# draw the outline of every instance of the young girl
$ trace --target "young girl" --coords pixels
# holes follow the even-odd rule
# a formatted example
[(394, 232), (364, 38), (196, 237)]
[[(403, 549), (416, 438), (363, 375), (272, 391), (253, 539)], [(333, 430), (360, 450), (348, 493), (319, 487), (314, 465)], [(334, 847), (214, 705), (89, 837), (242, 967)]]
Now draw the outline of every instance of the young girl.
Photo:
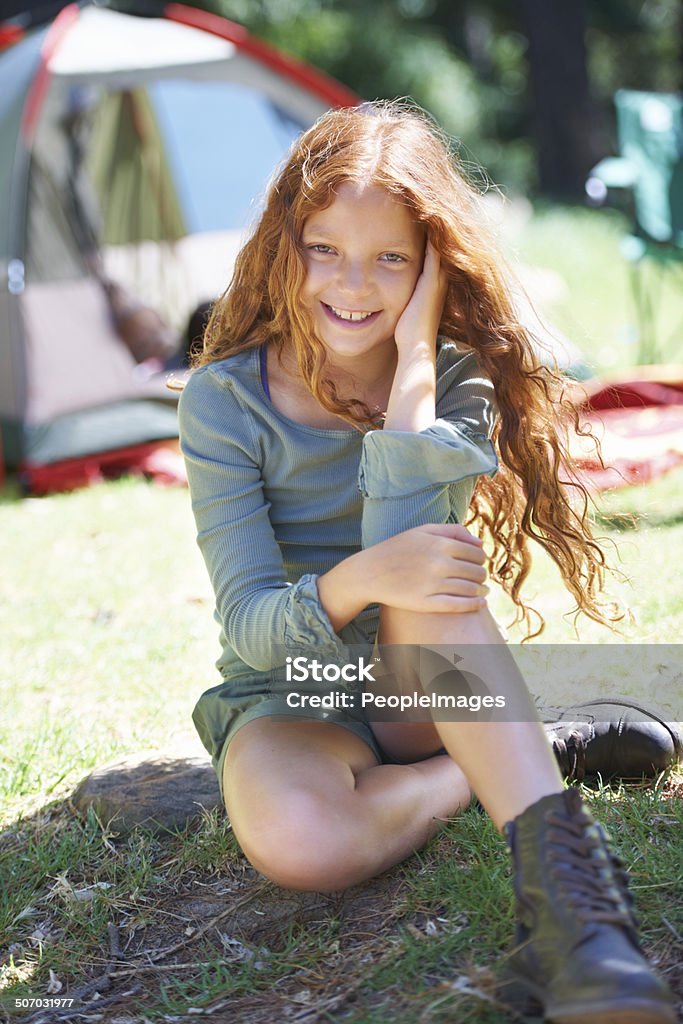
[[(475, 195), (450, 157), (446, 143), (427, 117), (400, 104), (380, 103), (328, 113), (301, 137), (269, 192), (264, 213), (238, 259), (230, 288), (215, 306), (196, 367), (180, 400), (180, 426), (200, 544), (212, 579), (222, 633), (221, 684), (202, 695), (194, 719), (216, 766), (232, 826), (246, 856), (259, 871), (286, 888), (335, 891), (361, 882), (410, 856), (475, 794), (511, 846), (518, 908), (518, 943), (511, 961), (516, 975), (555, 1022), (674, 1022), (670, 992), (641, 954), (623, 871), (575, 788), (567, 791), (516, 666), (486, 605), (486, 573), (506, 588), (529, 621), (519, 590), (529, 570), (528, 539), (535, 538), (552, 554), (581, 610), (602, 622), (608, 615), (598, 601), (605, 561), (586, 524), (585, 493), (578, 510), (560, 481), (562, 457), (555, 375), (537, 365), (527, 334), (516, 318), (496, 255), (482, 234)], [(383, 649), (432, 651), (473, 644), (473, 666), (515, 711), (514, 718), (445, 722), (369, 721), (350, 683), (347, 700), (323, 709), (273, 682), (303, 652), (322, 665), (343, 663), (351, 650), (370, 660), (378, 636)], [(480, 536), (492, 542), (487, 559)]]

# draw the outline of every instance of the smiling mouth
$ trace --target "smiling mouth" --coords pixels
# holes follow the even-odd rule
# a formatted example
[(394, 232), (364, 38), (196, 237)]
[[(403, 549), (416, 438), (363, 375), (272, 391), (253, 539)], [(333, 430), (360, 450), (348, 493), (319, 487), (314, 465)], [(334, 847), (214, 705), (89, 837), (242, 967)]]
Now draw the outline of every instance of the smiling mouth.
[(377, 317), (381, 311), (358, 311), (346, 310), (332, 306), (322, 301), (321, 304), (330, 317), (336, 321), (355, 325), (365, 323)]

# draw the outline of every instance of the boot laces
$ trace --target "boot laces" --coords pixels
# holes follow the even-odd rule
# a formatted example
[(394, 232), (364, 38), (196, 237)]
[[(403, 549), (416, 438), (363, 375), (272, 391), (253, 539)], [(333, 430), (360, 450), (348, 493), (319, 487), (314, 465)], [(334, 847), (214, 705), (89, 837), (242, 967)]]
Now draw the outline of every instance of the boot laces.
[(633, 898), (628, 890), (626, 873), (622, 862), (611, 850), (605, 834), (596, 823), (567, 818), (551, 811), (545, 816), (548, 823), (561, 830), (549, 836), (548, 859), (554, 863), (553, 876), (562, 886), (579, 919), (584, 923), (607, 922), (635, 929), (636, 923), (632, 910)]
[(562, 772), (569, 781), (581, 781), (585, 778), (586, 770), (586, 750), (584, 738), (580, 733), (572, 730), (565, 739), (558, 737), (553, 738), (553, 748), (562, 768)]

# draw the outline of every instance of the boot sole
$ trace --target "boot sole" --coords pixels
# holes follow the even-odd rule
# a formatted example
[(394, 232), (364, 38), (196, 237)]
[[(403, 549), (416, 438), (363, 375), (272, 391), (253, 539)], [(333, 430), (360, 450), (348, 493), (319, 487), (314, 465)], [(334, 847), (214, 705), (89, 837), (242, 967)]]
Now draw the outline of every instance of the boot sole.
[(676, 1024), (678, 1018), (675, 1008), (652, 1004), (648, 1002), (632, 1002), (628, 1005), (621, 1008), (598, 1004), (588, 1005), (581, 1008), (545, 1009), (546, 1019), (554, 1024)]
[(512, 972), (503, 972), (502, 983), (499, 994), (503, 1004), (523, 1019), (536, 1022), (547, 1021), (553, 1024), (677, 1024), (679, 1018), (675, 1006), (643, 1000), (632, 999), (626, 1004), (616, 1008), (612, 999), (609, 1003), (589, 1003), (579, 1007), (575, 1006), (544, 1007), (543, 990), (536, 987), (533, 982)]

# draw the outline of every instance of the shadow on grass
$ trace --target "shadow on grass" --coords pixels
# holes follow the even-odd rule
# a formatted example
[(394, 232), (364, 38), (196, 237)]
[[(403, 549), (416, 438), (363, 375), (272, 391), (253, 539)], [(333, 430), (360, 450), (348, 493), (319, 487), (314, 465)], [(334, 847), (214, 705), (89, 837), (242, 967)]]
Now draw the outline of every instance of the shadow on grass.
[[(301, 1024), (342, 1019), (349, 1024), (417, 1024), (457, 1020), (462, 1024), (501, 1024), (514, 1019), (497, 1000), (494, 967), (513, 935), (508, 853), (488, 818), (473, 808), (458, 816), (419, 854), (376, 879), (337, 894), (290, 892), (262, 879), (241, 855), (224, 813), (216, 809), (190, 821), (183, 830), (156, 834), (140, 826), (125, 836), (100, 821), (93, 811), (79, 819), (67, 800), (57, 800), (10, 825), (0, 835), (0, 978), (4, 971), (4, 1019), (42, 1024), (135, 1015), (168, 1015), (184, 1022), (191, 1007), (217, 1020), (243, 1020), (255, 1024), (291, 1019)], [(683, 831), (683, 775), (669, 775), (654, 784), (589, 793), (589, 799), (614, 835), (631, 871), (646, 948), (675, 989), (683, 990), (678, 944), (683, 923), (681, 835)], [(74, 1004), (28, 1011), (14, 1000), (48, 998), (51, 994)]]
[[(69, 801), (60, 799), (9, 826), (0, 835), (0, 883), (4, 937), (0, 942), (0, 979), (5, 974), (0, 1003), (0, 1019), (46, 1024), (53, 1021), (75, 1021), (93, 1013), (115, 1015), (131, 1011), (178, 1015), (197, 1005), (232, 1019), (266, 1023), (310, 1007), (336, 1009), (353, 1002), (376, 970), (395, 961), (406, 925), (424, 939), (425, 908), (413, 913), (404, 904), (409, 882), (402, 867), (338, 894), (287, 891), (261, 878), (241, 855), (226, 819), (217, 809), (191, 821), (183, 831), (161, 833), (138, 827), (125, 837), (103, 824), (91, 810), (84, 820), (75, 815)], [(61, 1007), (44, 1008), (50, 997), (66, 1000)], [(25, 1000), (33, 1000), (34, 1012), (27, 1012)]]
[(643, 529), (665, 528), (679, 526), (683, 521), (683, 508), (671, 514), (655, 514), (649, 513), (639, 516), (629, 513), (596, 513), (593, 518), (597, 526), (622, 533), (637, 531)]

